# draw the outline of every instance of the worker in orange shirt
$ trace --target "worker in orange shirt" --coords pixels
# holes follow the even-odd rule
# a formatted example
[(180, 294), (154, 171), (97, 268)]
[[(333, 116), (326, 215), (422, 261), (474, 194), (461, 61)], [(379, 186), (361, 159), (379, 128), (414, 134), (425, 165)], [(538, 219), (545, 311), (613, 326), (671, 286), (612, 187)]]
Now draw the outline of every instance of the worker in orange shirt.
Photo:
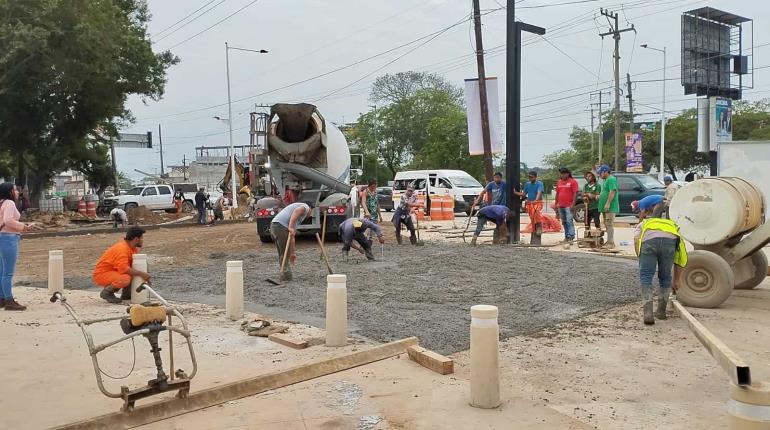
[[(142, 228), (134, 226), (129, 228), (124, 239), (112, 246), (104, 252), (96, 264), (92, 277), (93, 281), (103, 289), (99, 296), (110, 303), (121, 303), (121, 301), (130, 299), (131, 293), (130, 283), (134, 276), (139, 276), (146, 282), (150, 282), (150, 277), (147, 273), (133, 269), (133, 255), (137, 253), (143, 244), (143, 236), (145, 232)], [(122, 291), (119, 299), (115, 294), (118, 290)]]

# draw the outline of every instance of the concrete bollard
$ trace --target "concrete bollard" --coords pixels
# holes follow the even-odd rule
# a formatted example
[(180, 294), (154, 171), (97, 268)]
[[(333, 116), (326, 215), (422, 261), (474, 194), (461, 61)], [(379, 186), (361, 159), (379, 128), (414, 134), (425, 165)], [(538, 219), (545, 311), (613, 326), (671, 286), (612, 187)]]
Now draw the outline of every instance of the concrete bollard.
[(347, 342), (347, 304), (346, 275), (327, 275), (326, 315), (326, 346), (333, 347), (345, 346)]
[(63, 292), (64, 287), (63, 268), (63, 250), (49, 250), (48, 273), (48, 294), (52, 295), (57, 292)]
[(489, 305), (476, 305), (471, 307), (470, 351), (471, 367), (471, 406), (481, 408), (495, 408), (500, 405), (499, 344), (498, 307)]
[(738, 386), (731, 383), (730, 392), (730, 399), (727, 406), (729, 418), (729, 428), (732, 430), (770, 430), (770, 384), (759, 382), (754, 383), (750, 386)]
[(243, 276), (242, 261), (227, 261), (226, 266), (226, 316), (232, 320), (237, 320), (243, 318), (244, 309)]
[[(141, 292), (137, 292), (136, 289), (144, 282), (142, 278), (134, 275), (130, 286), (131, 290), (131, 297), (130, 304), (140, 304), (149, 300), (149, 291), (145, 289)], [(133, 260), (132, 267), (137, 270), (147, 273), (148, 271), (147, 258), (146, 254), (133, 254)]]

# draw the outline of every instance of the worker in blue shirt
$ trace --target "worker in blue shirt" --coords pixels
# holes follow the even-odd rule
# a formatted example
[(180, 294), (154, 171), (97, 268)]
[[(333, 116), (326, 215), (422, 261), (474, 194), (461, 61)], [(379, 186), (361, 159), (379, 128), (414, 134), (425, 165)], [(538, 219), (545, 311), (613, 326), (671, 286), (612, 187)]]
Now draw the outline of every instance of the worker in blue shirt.
[(493, 181), (488, 183), (479, 195), (474, 201), (474, 207), (483, 201), (488, 200), (488, 205), (496, 205), (507, 206), (508, 190), (508, 184), (502, 180), (502, 175), (499, 171), (493, 174)]
[(476, 242), (479, 235), (483, 229), (487, 221), (491, 221), (496, 224), (496, 228), (500, 242), (507, 242), (507, 220), (511, 213), (507, 206), (499, 205), (490, 205), (482, 208), (477, 215), (477, 225), (471, 243), (472, 246), (476, 246)]

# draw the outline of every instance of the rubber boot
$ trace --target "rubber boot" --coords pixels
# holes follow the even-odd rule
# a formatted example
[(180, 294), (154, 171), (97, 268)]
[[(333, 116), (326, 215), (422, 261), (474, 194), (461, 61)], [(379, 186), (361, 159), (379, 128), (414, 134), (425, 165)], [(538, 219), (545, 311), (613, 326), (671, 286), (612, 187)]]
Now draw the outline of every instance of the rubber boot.
[(365, 255), (368, 260), (371, 260), (369, 261), (375, 260), (375, 256), (373, 254), (371, 250), (371, 247), (367, 248), (365, 248)]
[(643, 320), (644, 324), (649, 325), (654, 324), (653, 309), (653, 305), (652, 288), (643, 288), (641, 289), (641, 293), (644, 305), (643, 306)]
[(121, 294), (120, 297), (121, 300), (130, 300), (131, 298), (131, 287), (130, 285), (128, 286), (120, 289)]
[(658, 320), (663, 320), (667, 319), (666, 312), (667, 305), (669, 298), (671, 290), (670, 288), (661, 288), (659, 293), (658, 304), (655, 314), (655, 318), (660, 319)]
[(478, 235), (475, 235), (475, 233), (471, 240), (471, 246), (476, 246), (477, 242)]
[(412, 234), (410, 237), (410, 242), (412, 245), (416, 245), (417, 243), (417, 238), (415, 234)]
[(119, 304), (123, 301), (121, 299), (115, 296), (116, 289), (112, 286), (104, 287), (100, 293), (100, 297), (106, 301), (115, 304)]
[(399, 234), (397, 234), (396, 237), (397, 243), (398, 245), (402, 245), (403, 244), (402, 240), (402, 236)]

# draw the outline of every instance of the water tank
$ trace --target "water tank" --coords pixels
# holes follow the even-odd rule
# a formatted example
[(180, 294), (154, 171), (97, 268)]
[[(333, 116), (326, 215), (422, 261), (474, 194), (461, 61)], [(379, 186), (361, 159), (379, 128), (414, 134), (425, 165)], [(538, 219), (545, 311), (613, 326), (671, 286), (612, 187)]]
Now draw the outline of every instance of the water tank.
[(677, 191), (670, 205), (670, 216), (680, 228), (680, 232), (685, 239), (695, 245), (715, 245), (752, 230), (763, 223), (765, 201), (762, 192), (750, 182), (734, 177), (711, 177), (695, 181)]

